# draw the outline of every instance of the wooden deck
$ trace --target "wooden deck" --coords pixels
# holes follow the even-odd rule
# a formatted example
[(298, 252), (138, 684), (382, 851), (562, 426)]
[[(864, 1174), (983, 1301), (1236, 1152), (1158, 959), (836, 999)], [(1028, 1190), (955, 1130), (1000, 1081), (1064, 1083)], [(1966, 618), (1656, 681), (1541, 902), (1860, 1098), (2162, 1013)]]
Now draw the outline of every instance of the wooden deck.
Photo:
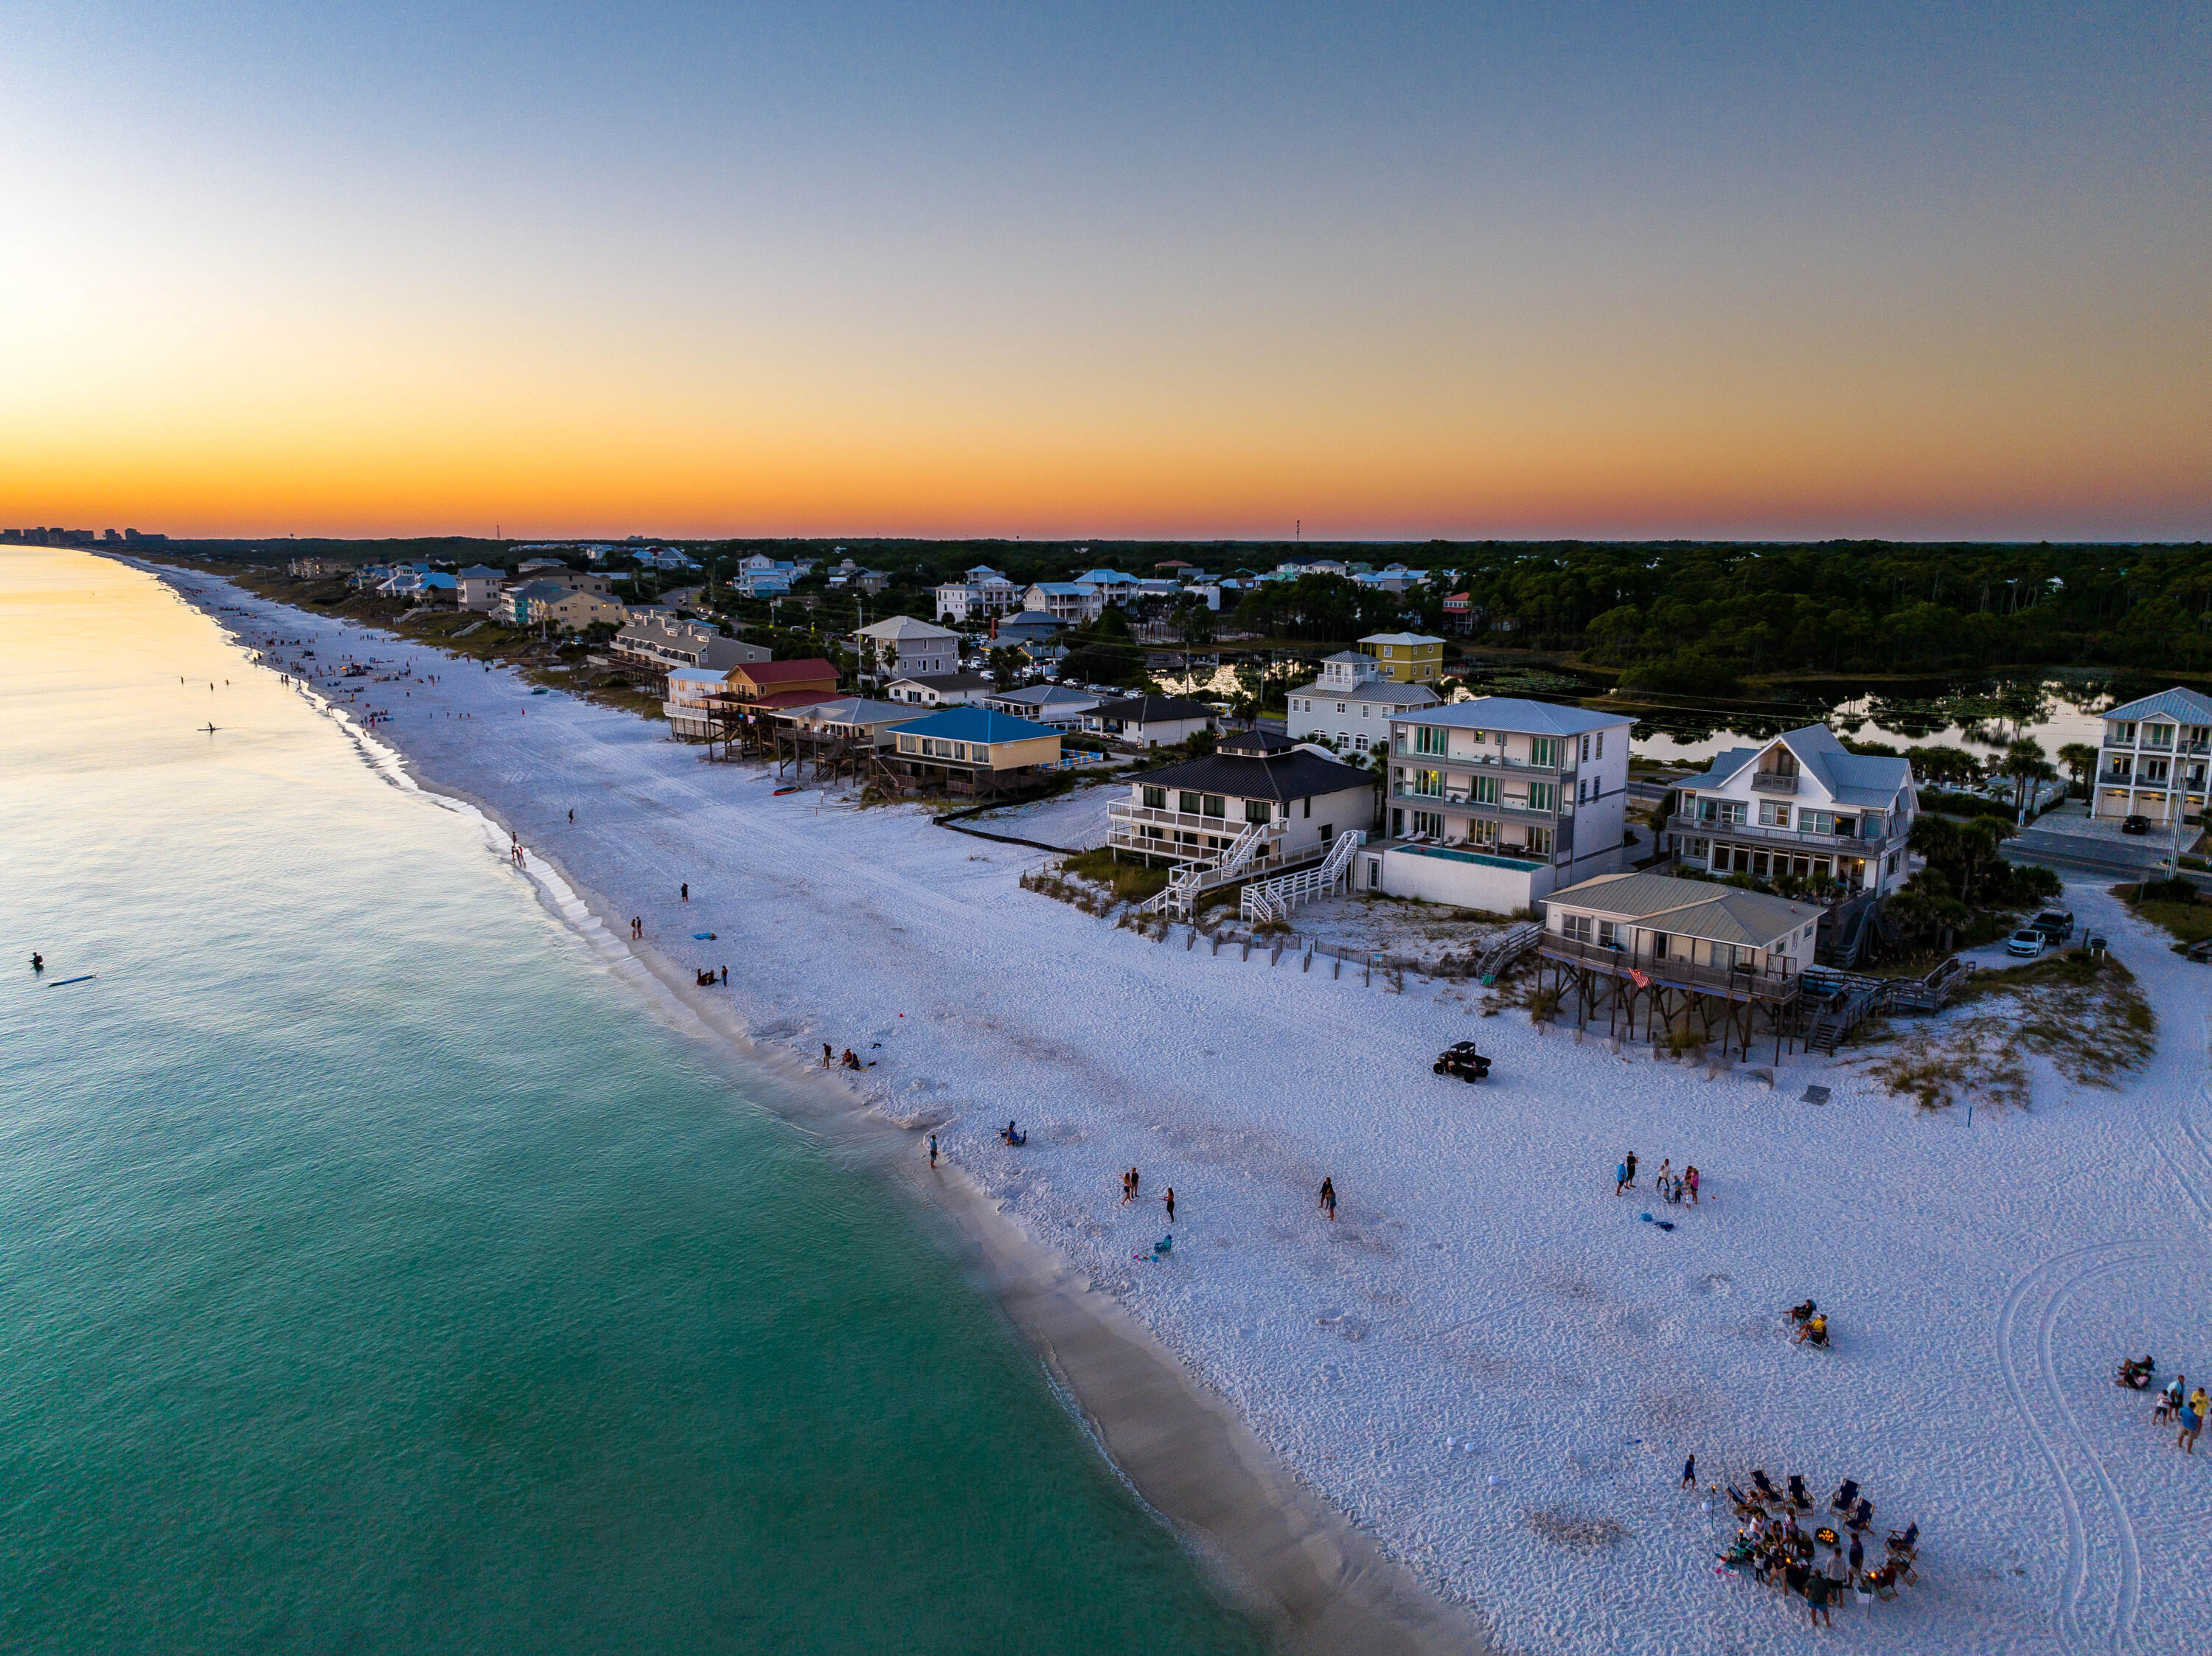
[(1674, 959), (1661, 961), (1604, 945), (1586, 943), (1547, 931), (1538, 945), (1539, 956), (1561, 965), (1650, 986), (1767, 1005), (1778, 1009), (1795, 1002), (1802, 989), (1796, 973), (1715, 968)]

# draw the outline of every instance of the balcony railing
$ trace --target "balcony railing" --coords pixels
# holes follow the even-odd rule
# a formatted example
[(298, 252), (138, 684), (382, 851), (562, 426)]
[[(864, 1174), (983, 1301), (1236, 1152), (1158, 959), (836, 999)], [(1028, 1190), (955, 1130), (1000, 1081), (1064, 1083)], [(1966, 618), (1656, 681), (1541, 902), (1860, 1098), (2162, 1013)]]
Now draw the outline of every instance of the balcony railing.
[(1863, 838), (1855, 834), (1822, 834), (1747, 823), (1725, 823), (1699, 821), (1679, 813), (1668, 818), (1668, 827), (1673, 832), (1709, 838), (1741, 838), (1802, 847), (1836, 851), (1866, 856), (1875, 855), (1904, 836), (1887, 834), (1880, 838)]
[(1756, 771), (1751, 776), (1751, 786), (1754, 792), (1765, 793), (1793, 794), (1797, 791), (1800, 773), (1796, 772)]
[[(1115, 804), (1109, 808), (1109, 819), (1115, 822), (1140, 822), (1234, 838), (1249, 824), (1226, 817), (1189, 813), (1132, 804)], [(1267, 825), (1267, 831), (1279, 835), (1281, 831), (1279, 824)]]
[(1482, 771), (1504, 770), (1547, 775), (1557, 775), (1562, 767), (1559, 761), (1542, 763), (1498, 755), (1452, 755), (1421, 754), (1404, 745), (1402, 737), (1393, 750), (1395, 755), (1415, 761), (1440, 767), (1449, 767)]
[(1797, 998), (1801, 986), (1796, 966), (1789, 956), (1771, 956), (1780, 966), (1721, 968), (1672, 958), (1662, 960), (1613, 946), (1584, 942), (1547, 931), (1537, 946), (1541, 957), (1595, 969), (1622, 978), (1634, 971), (1654, 983), (1724, 995), (1731, 998), (1786, 1003)]
[(1394, 785), (1391, 797), (1397, 802), (1425, 809), (1439, 808), (1479, 814), (1503, 820), (1531, 822), (1549, 824), (1559, 820), (1558, 812), (1551, 809), (1537, 809), (1501, 802), (1478, 802), (1463, 793), (1431, 794), (1418, 792), (1407, 786)]

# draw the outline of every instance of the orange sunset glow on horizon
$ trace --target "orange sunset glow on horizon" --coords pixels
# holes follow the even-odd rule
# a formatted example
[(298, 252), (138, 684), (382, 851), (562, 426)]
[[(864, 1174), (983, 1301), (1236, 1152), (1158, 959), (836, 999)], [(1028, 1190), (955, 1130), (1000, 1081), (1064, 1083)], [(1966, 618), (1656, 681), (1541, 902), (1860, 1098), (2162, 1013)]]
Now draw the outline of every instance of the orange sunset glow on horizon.
[[(650, 10), (620, 27), (622, 96), (592, 81), (617, 24), (594, 13), (526, 45), (465, 11), (429, 42), (398, 14), (338, 49), (303, 27), (249, 27), (246, 13), (132, 23), (94, 49), (61, 21), (31, 26), (7, 69), (11, 143), (0, 171), (19, 234), (0, 265), (0, 523), (132, 524), (174, 534), (851, 534), (1204, 537), (1589, 537), (2197, 538), (2212, 521), (2212, 276), (2206, 246), (2200, 36), (2136, 26), (1998, 54), (1901, 15), (1856, 41), (1772, 27), (1625, 42), (1528, 21), (1359, 42), (1363, 80), (1338, 76), (1339, 27), (1316, 21), (1265, 44), (1176, 32), (1161, 58), (1139, 16), (1085, 34), (854, 41), (790, 15), (762, 35)], [(1218, 78), (1241, 50), (1267, 60), (1230, 92)]]

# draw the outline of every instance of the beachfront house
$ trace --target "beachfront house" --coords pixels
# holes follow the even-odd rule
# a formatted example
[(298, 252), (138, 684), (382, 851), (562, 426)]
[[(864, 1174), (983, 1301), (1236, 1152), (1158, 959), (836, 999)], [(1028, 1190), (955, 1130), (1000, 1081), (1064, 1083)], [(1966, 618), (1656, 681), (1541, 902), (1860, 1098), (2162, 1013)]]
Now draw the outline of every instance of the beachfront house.
[(1289, 691), (1286, 730), (1291, 740), (1333, 741), (1340, 752), (1362, 753), (1389, 743), (1390, 719), (1437, 704), (1440, 697), (1425, 684), (1396, 682), (1382, 676), (1377, 659), (1363, 652), (1346, 651), (1326, 658), (1320, 664), (1316, 679)]
[(768, 647), (721, 636), (714, 626), (665, 615), (635, 620), (617, 632), (611, 646), (617, 658), (659, 676), (676, 667), (712, 668), (723, 672), (743, 664), (769, 661), (771, 652)]
[(1760, 881), (1794, 877), (1840, 883), (1854, 893), (1889, 893), (1909, 877), (1908, 835), (1918, 806), (1911, 764), (1901, 757), (1858, 755), (1849, 752), (1826, 725), (1817, 724), (1785, 733), (1759, 745), (1730, 749), (1713, 760), (1705, 772), (1680, 783), (1679, 810), (1668, 822), (1666, 849), (1682, 864), (1716, 874), (1743, 873)]
[(884, 695), (885, 701), (930, 707), (981, 704), (993, 693), (993, 680), (985, 674), (956, 672), (897, 678), (884, 687)]
[(989, 695), (982, 704), (989, 709), (1067, 731), (1080, 731), (1084, 714), (1098, 705), (1101, 698), (1097, 693), (1055, 684), (1037, 684)]
[(1412, 633), (1376, 634), (1358, 640), (1359, 649), (1376, 661), (1382, 677), (1398, 683), (1431, 682), (1443, 676), (1443, 658), (1444, 639)]
[(1215, 730), (1218, 715), (1212, 707), (1185, 699), (1150, 694), (1103, 701), (1081, 714), (1084, 731), (1120, 743), (1141, 748), (1177, 744), (1199, 731)]
[(708, 738), (718, 734), (718, 711), (730, 688), (727, 672), (709, 668), (678, 666), (667, 670), (662, 710), (674, 736), (688, 738)]
[[(1771, 1036), (1777, 1061), (1784, 1042), (1798, 1029), (1801, 974), (1814, 960), (1824, 911), (1817, 902), (1792, 901), (1714, 883), (1632, 871), (1586, 881), (1555, 892), (1547, 901), (1537, 946), (1539, 987), (1561, 1006), (1571, 1000), (1578, 1028), (1601, 1017), (1608, 1034), (1634, 1039), (1639, 1011), (1645, 1037), (1656, 1043), (1663, 1031), (1738, 1051), (1746, 1059)], [(1816, 1024), (1808, 1047), (1820, 1038)]]
[(895, 730), (915, 721), (915, 713), (913, 706), (855, 696), (845, 696), (793, 707), (776, 716), (776, 722), (799, 731), (844, 740), (865, 742), (881, 749), (892, 747)]
[(507, 623), (516, 627), (546, 626), (556, 630), (580, 631), (598, 623), (620, 628), (628, 618), (620, 602), (595, 592), (573, 587), (559, 581), (533, 579), (504, 590), (502, 596)]
[(1097, 592), (1102, 607), (1108, 603), (1126, 606), (1142, 594), (1143, 584), (1135, 575), (1107, 568), (1097, 568), (1078, 574), (1074, 585), (1091, 589)]
[(1023, 595), (1022, 609), (1042, 612), (1066, 626), (1093, 618), (1102, 612), (1104, 601), (1097, 587), (1078, 582), (1042, 582), (1030, 585)]
[(459, 606), (463, 610), (488, 614), (498, 607), (500, 591), (507, 579), (504, 570), (478, 564), (462, 568), (456, 575)]
[(1354, 880), (1360, 889), (1505, 915), (1529, 907), (1560, 887), (1619, 870), (1625, 837), (1630, 720), (1623, 716), (1513, 698), (1488, 697), (1410, 712), (1390, 720), (1388, 834), (1361, 851)]
[(956, 672), (959, 667), (957, 635), (945, 628), (905, 616), (898, 616), (859, 628), (851, 637), (852, 646), (863, 664), (863, 675), (880, 683), (894, 678)]
[(2093, 816), (2114, 820), (2139, 815), (2160, 824), (2200, 822), (2206, 800), (2208, 752), (2212, 749), (2212, 697), (2179, 686), (2115, 707), (2103, 715), (2103, 733), (2092, 792)]
[(1624, 964), (1642, 966), (1650, 972), (1671, 962), (1719, 970), (1794, 974), (1810, 962), (1823, 909), (1818, 903), (1792, 901), (1735, 887), (1649, 872), (1626, 872), (1600, 877), (1555, 891), (1545, 901), (1546, 949), (1559, 943), (1617, 955)]
[(987, 797), (1024, 788), (1058, 766), (1062, 755), (1060, 731), (981, 707), (955, 707), (901, 725), (893, 731), (894, 748), (887, 761), (893, 775), (914, 791)]
[(1224, 734), (1211, 755), (1137, 774), (1130, 780), (1128, 796), (1109, 806), (1109, 844), (1121, 852), (1197, 866), (1196, 891), (1273, 874), (1323, 859), (1339, 833), (1368, 830), (1374, 822), (1377, 784), (1372, 771), (1346, 765), (1273, 731), (1253, 730)]
[(1001, 617), (992, 624), (990, 635), (995, 643), (1003, 646), (1021, 646), (1045, 641), (1068, 624), (1042, 610), (1023, 609)]
[(962, 626), (983, 622), (1020, 610), (1025, 588), (994, 569), (980, 566), (966, 573), (960, 580), (941, 584), (934, 589), (938, 620)]

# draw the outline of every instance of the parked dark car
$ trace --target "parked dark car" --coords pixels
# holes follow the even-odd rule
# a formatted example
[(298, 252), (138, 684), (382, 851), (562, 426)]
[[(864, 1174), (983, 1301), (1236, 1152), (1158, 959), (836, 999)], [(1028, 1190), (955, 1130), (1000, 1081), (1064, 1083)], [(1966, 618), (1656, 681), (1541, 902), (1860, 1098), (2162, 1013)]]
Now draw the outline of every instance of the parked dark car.
[(2030, 928), (2041, 934), (2054, 946), (2063, 943), (2070, 937), (2075, 929), (2075, 918), (2069, 911), (2047, 910), (2038, 914), (2030, 924)]
[(2151, 826), (2148, 818), (2141, 815), (2130, 815), (2123, 821), (2120, 830), (2124, 834), (2137, 835), (2148, 834)]
[(1461, 1042), (1455, 1045), (1438, 1056), (1433, 1066), (1433, 1074), (1451, 1075), (1470, 1083), (1486, 1079), (1491, 1067), (1492, 1059), (1480, 1053), (1473, 1042)]

